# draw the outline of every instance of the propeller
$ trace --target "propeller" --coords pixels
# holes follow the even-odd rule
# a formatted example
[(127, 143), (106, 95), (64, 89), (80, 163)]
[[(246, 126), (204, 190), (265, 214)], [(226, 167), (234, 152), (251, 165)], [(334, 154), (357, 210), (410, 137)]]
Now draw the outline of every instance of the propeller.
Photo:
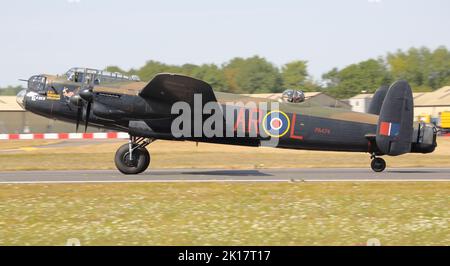
[(83, 100), (87, 102), (86, 112), (85, 123), (85, 132), (87, 131), (87, 127), (88, 127), (90, 113), (93, 100), (93, 96), (92, 87), (88, 87), (86, 88), (81, 90), (79, 94), (79, 95)]
[(82, 106), (79, 106), (77, 110), (77, 116), (76, 129), (76, 133), (78, 133), (78, 132), (80, 121), (82, 118)]
[(85, 133), (87, 130), (88, 125), (89, 121), (89, 117), (91, 108), (91, 102), (88, 102), (86, 110), (85, 128)]
[(70, 96), (69, 102), (74, 105), (77, 106), (77, 110), (76, 127), (76, 132), (78, 132), (79, 125), (80, 121), (82, 118), (82, 114), (83, 102), (79, 94), (78, 94), (71, 97)]
[(92, 89), (91, 87), (87, 87), (80, 90), (79, 94), (75, 95), (70, 98), (70, 102), (78, 107), (77, 109), (76, 128), (76, 132), (78, 132), (80, 122), (82, 119), (84, 104), (87, 103), (86, 108), (85, 127), (85, 131), (86, 133), (89, 122), (89, 118), (93, 101), (93, 96)]

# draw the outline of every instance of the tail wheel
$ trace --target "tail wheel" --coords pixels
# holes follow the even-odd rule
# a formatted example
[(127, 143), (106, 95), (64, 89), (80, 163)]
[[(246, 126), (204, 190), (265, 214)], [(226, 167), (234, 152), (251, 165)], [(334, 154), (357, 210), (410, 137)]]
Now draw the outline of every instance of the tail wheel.
[(146, 148), (142, 147), (138, 147), (132, 151), (130, 158), (129, 144), (123, 144), (117, 151), (115, 155), (115, 164), (118, 170), (124, 174), (130, 175), (133, 174), (138, 174), (144, 172), (148, 167), (150, 163), (150, 155)]
[(373, 171), (378, 172), (382, 172), (384, 171), (386, 167), (386, 163), (384, 159), (380, 158), (374, 158), (371, 163), (371, 167)]

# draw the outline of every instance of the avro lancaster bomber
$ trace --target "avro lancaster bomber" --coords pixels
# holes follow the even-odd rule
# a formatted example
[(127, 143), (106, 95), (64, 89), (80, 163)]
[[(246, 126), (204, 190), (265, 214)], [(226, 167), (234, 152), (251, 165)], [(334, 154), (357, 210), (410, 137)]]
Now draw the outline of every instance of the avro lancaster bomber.
[[(421, 122), (413, 122), (413, 100), (412, 91), (407, 81), (398, 81), (387, 87), (381, 87), (376, 92), (368, 113), (358, 113), (342, 108), (325, 107), (310, 100), (305, 100), (301, 92), (291, 90), (282, 95), (289, 99), (283, 102), (215, 91), (207, 82), (181, 75), (165, 73), (158, 74), (149, 82), (141, 82), (139, 78), (87, 68), (73, 68), (63, 75), (36, 75), (29, 78), (28, 87), (17, 95), (17, 102), (28, 111), (50, 118), (74, 123), (77, 131), (81, 123), (86, 130), (88, 125), (109, 130), (128, 132), (130, 136), (129, 142), (118, 149), (115, 156), (115, 163), (119, 171), (125, 174), (138, 174), (144, 172), (150, 164), (150, 155), (146, 147), (155, 140), (191, 141), (250, 146), (263, 146), (268, 143), (277, 148), (368, 153), (372, 158), (371, 167), (375, 172), (382, 172), (387, 165), (381, 156), (397, 156), (408, 153), (432, 153), (435, 149), (437, 132), (434, 125)], [(207, 124), (212, 128), (213, 134), (207, 130)], [(187, 115), (189, 109), (194, 111)]]

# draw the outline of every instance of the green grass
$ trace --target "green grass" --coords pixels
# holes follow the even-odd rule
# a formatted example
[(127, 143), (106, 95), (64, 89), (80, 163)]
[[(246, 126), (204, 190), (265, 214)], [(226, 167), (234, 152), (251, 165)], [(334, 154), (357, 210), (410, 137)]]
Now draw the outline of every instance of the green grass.
[(450, 245), (450, 183), (348, 183), (162, 183), (140, 184), (87, 184), (43, 185), (0, 185), (0, 245), (64, 245), (69, 238), (78, 238), (82, 245), (361, 245), (371, 238), (378, 238), (383, 245)]

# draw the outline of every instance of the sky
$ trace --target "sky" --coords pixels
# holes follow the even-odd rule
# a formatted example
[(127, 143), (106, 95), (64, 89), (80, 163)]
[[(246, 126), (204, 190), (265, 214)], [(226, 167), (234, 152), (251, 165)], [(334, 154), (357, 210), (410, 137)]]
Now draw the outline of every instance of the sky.
[(442, 45), (450, 49), (450, 1), (444, 0), (294, 0), (188, 0), (18, 0), (12, 1), (0, 0), (0, 86), (19, 85), (18, 79), (44, 73), (52, 74), (63, 73), (71, 67), (76, 66), (104, 69), (107, 65), (116, 65), (125, 69), (142, 67), (149, 59), (171, 64), (191, 63), (195, 64), (210, 63), (223, 64), (235, 56), (246, 57), (261, 55), (279, 67), (292, 60), (307, 60), (310, 73), (317, 79), (334, 67), (342, 68), (350, 64), (384, 55), (388, 52), (415, 47), (426, 46), (432, 49)]

